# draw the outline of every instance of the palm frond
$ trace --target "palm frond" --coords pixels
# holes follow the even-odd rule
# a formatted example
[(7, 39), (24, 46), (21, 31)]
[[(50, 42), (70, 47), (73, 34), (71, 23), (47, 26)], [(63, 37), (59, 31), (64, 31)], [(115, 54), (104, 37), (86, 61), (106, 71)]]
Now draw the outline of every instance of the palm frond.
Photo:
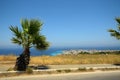
[(34, 20), (30, 20), (30, 21), (29, 34), (31, 35), (35, 35), (40, 33), (39, 32), (43, 24), (41, 21), (36, 20), (32, 19)]
[(116, 39), (120, 40), (120, 35), (116, 37), (118, 38)]
[(110, 35), (113, 36), (117, 38), (118, 39), (120, 39), (120, 33), (119, 32), (114, 30), (112, 30), (108, 31), (112, 34)]
[(11, 39), (13, 43), (20, 45), (22, 44), (22, 40), (21, 40), (17, 38), (14, 37)]
[(108, 32), (115, 32), (115, 30), (111, 29), (109, 29)]
[(41, 36), (35, 36), (34, 41), (33, 39), (33, 44), (34, 44), (36, 49), (40, 50), (44, 50), (48, 48), (49, 47), (49, 43), (47, 42), (45, 37), (43, 35)]
[(49, 43), (44, 44), (37, 45), (34, 47), (38, 50), (44, 50), (48, 49), (49, 45)]
[(111, 33), (111, 36), (115, 36), (115, 33)]
[(28, 32), (29, 24), (29, 20), (25, 19), (22, 19), (21, 22), (22, 27), (23, 31), (24, 31)]
[(116, 17), (116, 21), (120, 24), (120, 17), (118, 17), (117, 19)]
[(118, 31), (120, 31), (120, 23), (118, 26)]
[(49, 42), (45, 41), (40, 42), (42, 43), (37, 43), (35, 47), (37, 50), (44, 50), (48, 49), (49, 45)]
[(11, 26), (9, 27), (10, 29), (17, 38), (21, 38), (22, 37), (22, 33), (21, 30), (19, 30), (17, 26), (15, 27)]

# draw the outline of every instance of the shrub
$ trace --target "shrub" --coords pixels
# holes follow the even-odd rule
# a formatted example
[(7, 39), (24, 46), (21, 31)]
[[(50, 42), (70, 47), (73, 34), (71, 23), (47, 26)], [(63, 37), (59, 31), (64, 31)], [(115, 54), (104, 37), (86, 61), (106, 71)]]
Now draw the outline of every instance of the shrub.
[(70, 71), (72, 70), (68, 69), (63, 70), (67, 73), (72, 72)]
[(89, 71), (94, 71), (94, 69), (93, 68), (89, 68)]
[(10, 67), (10, 69), (9, 67), (7, 71), (14, 71), (14, 68)]
[(60, 73), (63, 71), (61, 70), (55, 70)]
[(29, 67), (26, 69), (26, 73), (31, 74), (33, 73), (33, 69)]
[(85, 68), (78, 68), (78, 71), (87, 71), (87, 69)]

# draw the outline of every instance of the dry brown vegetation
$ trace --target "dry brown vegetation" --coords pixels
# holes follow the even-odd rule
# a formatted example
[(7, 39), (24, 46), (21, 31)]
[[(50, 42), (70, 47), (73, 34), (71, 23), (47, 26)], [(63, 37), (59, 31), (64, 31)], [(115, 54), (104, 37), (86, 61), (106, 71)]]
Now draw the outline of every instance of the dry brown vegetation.
[[(72, 55), (68, 54), (70, 55), (66, 55), (52, 56), (32, 56), (30, 62), (30, 64), (43, 65), (54, 65), (69, 64), (116, 64), (120, 63), (120, 55), (114, 54), (104, 55), (106, 54), (84, 54)], [(10, 55), (8, 56), (0, 56), (0, 61), (14, 61), (16, 60), (16, 56)]]
[(0, 61), (15, 61), (16, 60), (16, 56), (12, 55), (1, 55), (0, 57)]
[(44, 64), (42, 65), (46, 64), (44, 65), (50, 65), (57, 64), (55, 65), (68, 64), (113, 64), (120, 63), (120, 55), (112, 54), (107, 55), (95, 54), (80, 54), (78, 55), (66, 55), (52, 56), (45, 56), (31, 57), (31, 63), (34, 64), (41, 64), (39, 65)]

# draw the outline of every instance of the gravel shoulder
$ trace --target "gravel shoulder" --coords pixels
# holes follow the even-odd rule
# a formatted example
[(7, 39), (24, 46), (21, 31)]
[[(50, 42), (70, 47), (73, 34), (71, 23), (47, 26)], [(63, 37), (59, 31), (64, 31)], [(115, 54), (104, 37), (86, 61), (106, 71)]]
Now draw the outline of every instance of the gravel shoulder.
[[(92, 68), (103, 68), (116, 67), (120, 67), (120, 65), (106, 64), (82, 64), (78, 65), (46, 65), (50, 68), (48, 69), (65, 69), (78, 68), (85, 68), (89, 67)], [(0, 64), (0, 72), (3, 72), (9, 69), (9, 68), (13, 68), (15, 66), (12, 64)]]

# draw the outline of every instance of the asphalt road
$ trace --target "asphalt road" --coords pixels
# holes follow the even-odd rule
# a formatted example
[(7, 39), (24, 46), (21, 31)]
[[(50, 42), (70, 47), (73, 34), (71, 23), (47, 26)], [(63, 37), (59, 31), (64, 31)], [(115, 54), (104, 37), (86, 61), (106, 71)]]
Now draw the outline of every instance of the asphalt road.
[(12, 77), (4, 78), (0, 78), (0, 80), (120, 80), (120, 71), (107, 71), (105, 72), (100, 71), (96, 72), (88, 72), (78, 73), (74, 73), (60, 74), (45, 75), (39, 75), (25, 76)]

